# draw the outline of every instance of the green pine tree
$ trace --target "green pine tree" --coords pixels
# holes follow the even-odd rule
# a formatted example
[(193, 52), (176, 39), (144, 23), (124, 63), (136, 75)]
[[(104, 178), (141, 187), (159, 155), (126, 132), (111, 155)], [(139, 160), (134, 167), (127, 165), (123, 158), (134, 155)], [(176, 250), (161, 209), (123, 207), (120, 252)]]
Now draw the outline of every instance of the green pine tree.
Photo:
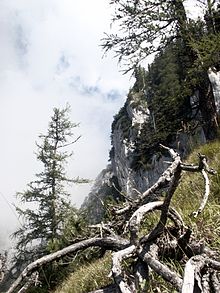
[[(17, 208), (18, 214), (23, 218), (23, 226), (13, 234), (17, 241), (17, 252), (16, 256), (17, 260), (26, 262), (55, 249), (70, 214), (76, 211), (71, 205), (68, 192), (66, 190), (66, 184), (74, 182), (83, 182), (78, 179), (72, 180), (66, 176), (66, 166), (67, 160), (73, 153), (66, 150), (69, 146), (78, 140), (70, 141), (70, 139), (73, 135), (73, 129), (78, 125), (71, 122), (68, 115), (69, 107), (61, 110), (55, 107), (49, 124), (47, 134), (39, 136), (40, 141), (37, 145), (37, 158), (43, 165), (43, 171), (35, 175), (36, 179), (28, 184), (27, 190), (18, 193), (17, 195), (21, 202), (29, 206), (25, 209)], [(24, 257), (28, 258), (25, 261)]]

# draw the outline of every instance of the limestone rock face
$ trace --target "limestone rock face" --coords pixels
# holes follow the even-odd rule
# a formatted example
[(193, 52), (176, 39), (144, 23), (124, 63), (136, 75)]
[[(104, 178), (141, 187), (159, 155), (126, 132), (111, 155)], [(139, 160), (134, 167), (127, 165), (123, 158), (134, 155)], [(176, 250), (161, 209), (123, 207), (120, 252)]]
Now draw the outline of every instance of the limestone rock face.
[[(138, 100), (138, 96), (136, 92), (134, 95), (130, 95), (126, 103), (122, 116), (116, 117), (112, 134), (112, 148), (113, 150), (111, 158), (112, 169), (118, 180), (118, 182), (123, 193), (132, 198), (138, 197), (138, 192), (143, 192), (158, 180), (162, 173), (167, 168), (171, 158), (165, 154), (160, 152), (159, 148), (154, 147), (144, 150), (138, 145), (138, 141), (151, 142), (151, 135), (154, 131), (154, 114), (148, 109), (147, 98)], [(204, 133), (201, 127), (197, 127), (192, 134), (181, 132), (177, 134), (172, 144), (172, 145), (183, 157), (187, 154), (194, 143), (205, 143), (206, 141)], [(192, 96), (192, 103), (196, 104), (196, 93), (194, 98)]]
[[(117, 178), (123, 193), (130, 197), (136, 197), (138, 193), (134, 190), (141, 192), (155, 182), (168, 164), (164, 164), (164, 157), (157, 158), (157, 154), (153, 155), (146, 168), (141, 166), (137, 169), (134, 169), (133, 166), (136, 156), (138, 156), (138, 150), (136, 144), (142, 133), (141, 130), (151, 122), (151, 114), (146, 101), (138, 104), (137, 97), (135, 96), (127, 101), (125, 108), (126, 115), (121, 117), (115, 122), (112, 138), (113, 155), (111, 159), (112, 168), (114, 173)], [(125, 116), (127, 120), (125, 123)], [(128, 131), (126, 127), (129, 127)], [(170, 160), (167, 157), (166, 160)], [(127, 123), (127, 126), (124, 125)]]
[[(155, 126), (154, 115), (148, 106), (148, 100), (147, 93), (130, 91), (126, 103), (115, 117), (112, 126), (112, 149), (110, 152), (110, 163), (105, 170), (102, 171), (96, 180), (92, 190), (82, 206), (87, 209), (92, 222), (97, 222), (101, 220), (104, 214), (103, 205), (103, 201), (110, 196), (119, 199), (121, 193), (131, 198), (134, 198), (154, 184), (168, 166), (171, 159), (166, 153), (161, 151), (157, 144), (152, 144), (152, 136), (155, 132)], [(187, 122), (182, 121), (181, 130), (177, 131), (175, 135), (169, 143), (169, 145), (176, 149), (183, 158), (192, 150), (195, 145), (206, 143), (206, 138), (200, 122), (202, 118), (199, 109), (199, 92), (196, 91), (193, 96), (189, 98), (189, 105), (192, 119)], [(220, 115), (220, 73), (209, 70), (209, 78), (212, 85), (215, 98), (216, 108)]]
[(209, 79), (212, 85), (212, 88), (215, 99), (215, 103), (218, 116), (219, 114), (220, 116), (220, 72), (217, 72), (214, 67), (212, 70), (211, 67), (208, 71)]
[(81, 207), (81, 211), (86, 211), (86, 217), (89, 221), (90, 223), (94, 224), (98, 223), (102, 220), (105, 215), (104, 200), (106, 200), (109, 196), (109, 199), (119, 200), (120, 195), (119, 192), (119, 186), (116, 178), (112, 170), (112, 165), (107, 165), (106, 169), (102, 170), (95, 180), (94, 184), (89, 194), (84, 201), (84, 202)]

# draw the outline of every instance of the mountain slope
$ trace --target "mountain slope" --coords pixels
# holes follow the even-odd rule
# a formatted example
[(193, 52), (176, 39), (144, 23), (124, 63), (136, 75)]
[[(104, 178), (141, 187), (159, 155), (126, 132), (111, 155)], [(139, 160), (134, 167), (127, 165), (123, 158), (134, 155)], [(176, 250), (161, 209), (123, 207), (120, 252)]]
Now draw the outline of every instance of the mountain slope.
[[(193, 237), (201, 239), (201, 246), (207, 245), (217, 251), (220, 251), (220, 217), (219, 219), (220, 211), (220, 141), (218, 140), (198, 147), (184, 160), (191, 163), (197, 163), (197, 154), (200, 153), (204, 154), (208, 157), (210, 166), (217, 171), (216, 175), (209, 176), (210, 181), (211, 191), (208, 202), (204, 210), (197, 219), (195, 219), (189, 215), (198, 208), (200, 202), (204, 192), (204, 182), (201, 174), (197, 173), (185, 173), (182, 177), (180, 184), (173, 197), (172, 206), (175, 207), (183, 218), (185, 223), (193, 230)], [(79, 293), (88, 292), (99, 288), (103, 286), (108, 286), (112, 279), (106, 276), (110, 273), (111, 265), (111, 260), (108, 254), (101, 259), (85, 265), (67, 278), (67, 280), (54, 292), (65, 293), (75, 292)], [(155, 276), (151, 281), (165, 293), (172, 292), (177, 292), (166, 286), (163, 280)], [(145, 230), (149, 230), (154, 222), (157, 215), (153, 214), (149, 216), (145, 222)], [(147, 292), (155, 292), (152, 285), (149, 284)], [(176, 266), (177, 264), (170, 262), (170, 266)]]

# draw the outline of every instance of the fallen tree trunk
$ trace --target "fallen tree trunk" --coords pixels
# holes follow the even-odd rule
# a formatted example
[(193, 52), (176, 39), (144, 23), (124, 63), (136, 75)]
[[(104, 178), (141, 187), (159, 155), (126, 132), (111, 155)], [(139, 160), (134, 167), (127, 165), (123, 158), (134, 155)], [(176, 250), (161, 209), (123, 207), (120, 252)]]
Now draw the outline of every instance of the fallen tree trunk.
[(129, 245), (129, 241), (122, 239), (110, 237), (106, 238), (99, 238), (96, 237), (89, 239), (76, 243), (64, 248), (64, 249), (58, 251), (42, 257), (31, 263), (27, 266), (16, 280), (12, 285), (7, 292), (8, 293), (13, 293), (21, 284), (23, 280), (29, 276), (32, 272), (37, 270), (37, 269), (43, 265), (59, 259), (62, 257), (71, 253), (77, 252), (79, 250), (83, 250), (89, 247), (94, 246), (102, 247), (107, 249), (107, 248), (111, 250), (117, 250), (122, 249), (128, 246)]
[[(89, 226), (90, 229), (97, 229), (102, 237), (93, 237), (73, 244), (58, 251), (40, 258), (28, 265), (8, 290), (7, 293), (18, 292), (19, 288), (25, 288), (24, 283), (30, 284), (32, 274), (38, 271), (40, 267), (68, 255), (72, 255), (80, 250), (84, 250), (90, 247), (100, 247), (106, 250), (115, 251), (112, 255), (112, 269), (111, 273), (115, 283), (108, 287), (91, 292), (92, 293), (119, 292), (124, 293), (141, 292), (143, 278), (148, 279), (150, 270), (159, 275), (174, 288), (179, 292), (185, 293), (202, 292), (208, 292), (210, 284), (212, 284), (213, 292), (218, 292), (219, 286), (217, 273), (220, 269), (220, 262), (215, 260), (216, 252), (201, 246), (201, 243), (192, 238), (192, 230), (185, 225), (181, 216), (177, 213), (175, 209), (170, 207), (173, 195), (179, 183), (182, 171), (200, 172), (203, 176), (205, 184), (205, 188), (204, 197), (196, 214), (196, 216), (204, 210), (210, 191), (208, 174), (215, 174), (214, 170), (210, 169), (205, 156), (199, 154), (199, 164), (196, 166), (182, 163), (179, 155), (173, 150), (162, 145), (161, 147), (169, 152), (173, 160), (171, 164), (154, 185), (143, 193), (135, 202), (127, 201), (126, 206), (115, 211), (115, 217), (124, 217), (124, 228), (118, 231), (111, 222)], [(160, 210), (160, 217), (155, 227), (144, 236), (140, 234), (145, 215), (155, 210)], [(182, 263), (186, 262), (184, 275), (180, 276), (176, 270), (163, 263), (164, 252), (173, 260), (181, 259)], [(149, 202), (144, 204), (145, 199), (154, 192), (157, 191), (169, 182), (169, 187), (166, 192), (164, 200)], [(128, 273), (123, 265), (124, 259), (132, 259), (135, 264), (132, 277), (130, 276), (132, 269)], [(141, 274), (141, 265), (138, 269), (138, 264), (145, 264), (143, 272)], [(172, 226), (167, 224), (169, 218)], [(117, 223), (117, 219), (113, 223)], [(206, 271), (201, 274), (204, 269)]]

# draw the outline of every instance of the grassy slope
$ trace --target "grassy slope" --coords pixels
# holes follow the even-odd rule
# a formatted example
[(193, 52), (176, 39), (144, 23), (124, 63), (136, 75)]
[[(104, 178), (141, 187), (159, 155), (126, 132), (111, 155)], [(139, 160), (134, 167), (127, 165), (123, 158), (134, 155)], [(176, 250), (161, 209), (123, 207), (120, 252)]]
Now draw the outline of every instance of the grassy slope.
[(202, 175), (199, 173), (191, 173), (187, 172), (183, 174), (181, 182), (174, 196), (172, 205), (180, 212), (186, 224), (192, 227), (195, 235), (212, 247), (220, 250), (220, 141), (216, 141), (197, 148), (187, 159), (187, 163), (197, 163), (197, 155), (199, 152), (206, 155), (208, 159), (209, 166), (217, 171), (217, 175), (208, 175), (210, 180), (210, 194), (207, 205), (201, 214), (195, 219), (189, 215), (199, 207), (204, 191), (204, 183)]
[(112, 279), (108, 276), (111, 271), (111, 253), (106, 253), (104, 257), (101, 259), (96, 260), (91, 263), (84, 265), (74, 272), (68, 276), (66, 280), (58, 287), (54, 293), (79, 293), (88, 292), (97, 289), (101, 287), (112, 283)]
[[(217, 171), (217, 176), (209, 175), (211, 187), (211, 193), (207, 205), (201, 215), (200, 214), (196, 220), (189, 216), (189, 215), (198, 208), (204, 191), (204, 182), (201, 174), (193, 173), (184, 173), (179, 186), (173, 198), (172, 206), (176, 208), (182, 216), (186, 224), (193, 228), (194, 236), (199, 238), (208, 245), (216, 249), (220, 250), (220, 141), (207, 144), (196, 149), (187, 159), (187, 163), (197, 163), (197, 153), (199, 152), (206, 155), (208, 157), (210, 166)], [(54, 293), (80, 293), (94, 290), (111, 283), (111, 279), (107, 277), (111, 269), (111, 264), (110, 253), (102, 259), (96, 261), (81, 268), (69, 276), (65, 282)], [(168, 286), (157, 278), (149, 286), (148, 292), (154, 292), (154, 286), (159, 283), (164, 292), (174, 292), (164, 286)]]

